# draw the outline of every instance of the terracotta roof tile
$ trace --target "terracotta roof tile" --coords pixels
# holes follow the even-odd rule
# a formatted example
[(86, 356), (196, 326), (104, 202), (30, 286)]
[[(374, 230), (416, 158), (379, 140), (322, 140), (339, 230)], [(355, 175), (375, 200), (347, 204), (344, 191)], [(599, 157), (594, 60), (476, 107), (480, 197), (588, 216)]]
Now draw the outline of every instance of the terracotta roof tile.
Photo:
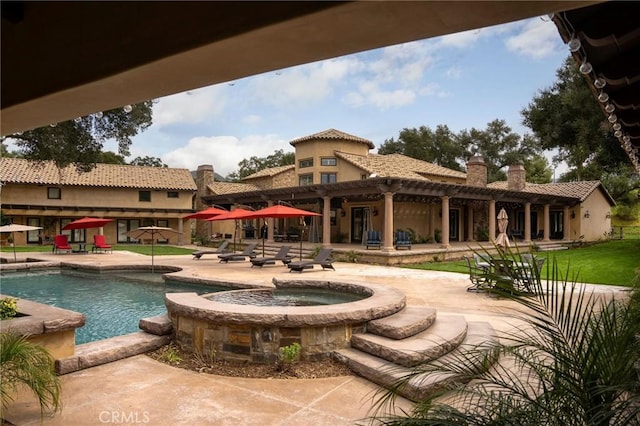
[(215, 195), (222, 195), (240, 193), (246, 192), (257, 191), (262, 189), (252, 184), (231, 182), (214, 182), (210, 184), (209, 183), (208, 187), (211, 193)]
[[(526, 183), (525, 188), (522, 192), (526, 192), (540, 194), (561, 196), (577, 198), (583, 201), (594, 191), (600, 187), (603, 189), (607, 197), (611, 198), (610, 196), (602, 186), (600, 181), (582, 181), (578, 182), (574, 182), (554, 183), (544, 184)], [(490, 188), (506, 190), (508, 187), (507, 181), (500, 181), (498, 182), (494, 182), (487, 185)]]
[(301, 137), (290, 141), (290, 145), (294, 146), (299, 143), (310, 141), (325, 140), (335, 141), (336, 140), (341, 140), (365, 144), (371, 149), (376, 148), (373, 142), (369, 140), (356, 136), (334, 129), (329, 129), (324, 131), (307, 136)]
[(270, 177), (287, 171), (293, 169), (295, 169), (295, 165), (283, 165), (285, 166), (280, 166), (264, 169), (243, 178), (243, 180), (247, 180), (264, 177)]
[(193, 178), (189, 170), (185, 169), (109, 164), (98, 163), (90, 172), (78, 173), (73, 165), (59, 170), (53, 162), (35, 162), (24, 159), (12, 158), (1, 158), (0, 163), (0, 181), (21, 184), (36, 184), (104, 187), (133, 188), (179, 190), (196, 190), (197, 188)]
[(375, 174), (380, 177), (393, 177), (413, 179), (432, 180), (429, 176), (447, 177), (463, 179), (467, 178), (465, 173), (413, 158), (400, 154), (390, 154), (386, 155), (372, 154), (364, 156), (346, 153), (337, 151), (335, 155), (371, 174)]

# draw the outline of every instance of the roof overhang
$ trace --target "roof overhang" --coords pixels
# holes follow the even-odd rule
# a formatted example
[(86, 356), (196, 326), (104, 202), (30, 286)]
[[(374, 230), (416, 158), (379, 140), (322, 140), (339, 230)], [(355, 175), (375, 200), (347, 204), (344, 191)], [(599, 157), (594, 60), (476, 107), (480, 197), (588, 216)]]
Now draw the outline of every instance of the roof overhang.
[(334, 198), (347, 198), (351, 201), (363, 201), (380, 199), (387, 192), (391, 192), (399, 196), (436, 198), (446, 196), (458, 199), (486, 201), (492, 200), (505, 203), (521, 203), (530, 202), (536, 204), (547, 204), (569, 206), (580, 204), (580, 198), (498, 189), (419, 180), (396, 178), (371, 178), (367, 179), (343, 182), (331, 184), (302, 186), (268, 189), (231, 194), (203, 196), (202, 201), (206, 204), (241, 204), (264, 203), (268, 201), (284, 201), (291, 202), (315, 200), (327, 196)]
[(95, 2), (3, 1), (1, 33), (1, 133), (5, 135), (71, 119), (76, 117), (277, 69), (385, 46), (499, 24), (592, 4), (598, 1), (535, 1), (365, 1), (351, 2), (275, 1), (237, 2), (211, 1), (149, 2), (141, 1)]
[(554, 14), (553, 19), (565, 43), (571, 42), (569, 47), (574, 46), (572, 55), (579, 65), (593, 93), (609, 122), (612, 130), (638, 172), (640, 172), (640, 13), (640, 2), (632, 1), (612, 1)]

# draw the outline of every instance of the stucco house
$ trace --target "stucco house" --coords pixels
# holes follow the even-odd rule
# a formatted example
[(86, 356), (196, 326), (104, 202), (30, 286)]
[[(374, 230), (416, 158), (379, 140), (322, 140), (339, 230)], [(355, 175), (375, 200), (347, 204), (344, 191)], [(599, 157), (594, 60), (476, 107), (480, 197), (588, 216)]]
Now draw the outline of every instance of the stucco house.
[[(398, 154), (380, 155), (368, 152), (375, 147), (371, 141), (333, 129), (324, 131), (290, 141), (295, 150), (295, 164), (260, 171), (243, 179), (243, 183), (214, 182), (212, 165), (204, 165), (199, 168), (197, 181), (200, 207), (217, 204), (229, 207), (240, 204), (259, 208), (283, 201), (324, 215), (317, 222), (307, 221), (300, 226), (308, 227), (306, 239), (328, 245), (332, 242), (362, 243), (367, 230), (379, 230), (383, 236), (383, 250), (393, 250), (394, 231), (407, 230), (417, 242), (433, 241), (445, 247), (454, 241), (479, 241), (496, 239), (496, 213), (504, 207), (510, 217), (509, 232), (513, 238), (523, 241), (576, 240), (594, 241), (606, 236), (611, 229), (610, 212), (614, 201), (599, 181), (541, 184), (532, 184), (525, 181), (526, 170), (520, 165), (509, 166), (508, 181), (487, 183), (486, 165), (481, 157), (472, 157), (467, 163), (465, 173)], [(299, 226), (296, 221), (269, 221), (268, 238), (272, 239), (275, 231)]]
[[(107, 164), (99, 164), (90, 172), (78, 173), (73, 165), (60, 170), (51, 162), (34, 162), (17, 158), (1, 158), (0, 163), (0, 208), (4, 217), (14, 223), (42, 227), (42, 230), (15, 234), (16, 245), (39, 244), (52, 239), (55, 234), (67, 234), (71, 243), (92, 243), (94, 234), (103, 233), (109, 243), (119, 243), (132, 242), (126, 233), (141, 226), (155, 225), (174, 228), (182, 234), (166, 242), (177, 244), (190, 241), (190, 229), (184, 229), (182, 217), (193, 212), (193, 203), (197, 187), (189, 170), (183, 169)], [(102, 228), (68, 231), (61, 230), (67, 223), (86, 216), (105, 218), (114, 220)]]

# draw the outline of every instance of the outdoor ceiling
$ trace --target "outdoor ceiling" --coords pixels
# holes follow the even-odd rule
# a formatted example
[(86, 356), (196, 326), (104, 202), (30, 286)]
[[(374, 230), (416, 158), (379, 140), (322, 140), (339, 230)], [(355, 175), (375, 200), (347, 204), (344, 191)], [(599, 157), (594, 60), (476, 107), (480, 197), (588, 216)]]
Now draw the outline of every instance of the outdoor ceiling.
[(151, 2), (143, 1), (95, 2), (91, 1), (61, 2), (2, 1), (1, 50), (1, 134), (5, 135), (71, 119), (80, 116), (260, 73), (375, 48), (528, 18), (593, 4), (598, 1), (450, 1), (272, 2), (268, 1), (252, 2)]
[(574, 58), (579, 65), (603, 111), (622, 147), (627, 153), (637, 171), (640, 172), (640, 2), (633, 1), (625, 2), (617, 1), (603, 3), (555, 14), (553, 19), (565, 43), (569, 43)]

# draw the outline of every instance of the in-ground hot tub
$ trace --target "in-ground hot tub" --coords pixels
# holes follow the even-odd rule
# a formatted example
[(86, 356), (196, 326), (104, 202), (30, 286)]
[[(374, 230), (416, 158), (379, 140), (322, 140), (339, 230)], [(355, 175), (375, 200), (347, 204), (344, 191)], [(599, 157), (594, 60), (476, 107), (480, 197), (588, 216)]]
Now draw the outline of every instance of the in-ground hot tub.
[[(277, 290), (284, 289), (296, 289), (289, 294), (304, 293), (305, 288), (313, 292), (319, 289), (336, 293), (338, 299), (346, 293), (356, 297), (360, 300), (330, 304), (306, 306), (270, 306), (245, 304), (255, 297), (260, 300), (278, 297), (277, 293), (269, 295), (274, 289), (268, 288), (238, 290), (201, 296), (194, 293), (171, 293), (164, 296), (169, 316), (172, 320), (175, 338), (179, 344), (196, 352), (208, 354), (215, 353), (215, 358), (263, 363), (270, 363), (278, 360), (279, 348), (296, 342), (301, 345), (301, 359), (312, 360), (328, 357), (333, 350), (348, 347), (352, 333), (363, 332), (367, 321), (391, 315), (402, 309), (406, 303), (405, 295), (398, 290), (374, 284), (322, 281), (279, 281), (274, 278), (273, 282)], [(239, 302), (233, 300), (237, 295)]]

